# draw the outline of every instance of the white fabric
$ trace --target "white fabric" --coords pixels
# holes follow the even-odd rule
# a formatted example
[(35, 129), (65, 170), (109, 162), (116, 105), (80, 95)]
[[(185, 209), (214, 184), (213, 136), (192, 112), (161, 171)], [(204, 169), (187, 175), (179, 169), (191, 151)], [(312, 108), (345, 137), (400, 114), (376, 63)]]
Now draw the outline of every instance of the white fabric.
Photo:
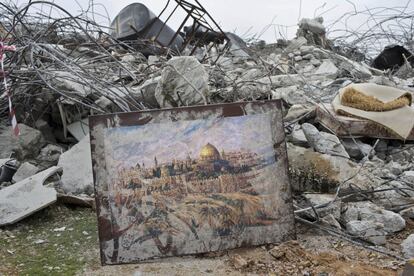
[(341, 98), (346, 89), (351, 86), (356, 90), (368, 96), (372, 96), (385, 103), (392, 101), (405, 95), (409, 95), (412, 99), (412, 93), (392, 87), (385, 86), (369, 83), (363, 83), (361, 84), (352, 84), (342, 89), (332, 102), (332, 105), (336, 113), (340, 111), (347, 114), (361, 118), (364, 118), (375, 122), (391, 130), (405, 140), (408, 137), (414, 126), (414, 109), (409, 106), (405, 106), (394, 110), (380, 112), (366, 111), (342, 105)]

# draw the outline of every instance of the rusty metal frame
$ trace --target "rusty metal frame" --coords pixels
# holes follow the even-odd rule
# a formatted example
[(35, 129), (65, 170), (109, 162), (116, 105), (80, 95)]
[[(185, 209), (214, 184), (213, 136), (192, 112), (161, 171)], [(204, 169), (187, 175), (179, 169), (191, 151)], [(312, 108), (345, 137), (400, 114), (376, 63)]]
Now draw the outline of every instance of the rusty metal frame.
[[(173, 256), (179, 256), (228, 249), (237, 247), (279, 242), (295, 238), (295, 230), (291, 191), (289, 182), (287, 156), (283, 124), (282, 105), (280, 100), (271, 100), (188, 107), (91, 116), (89, 120), (93, 172), (101, 258), (102, 264), (134, 263), (149, 259)], [(262, 207), (256, 207), (267, 211), (247, 213), (250, 222), (236, 222), (235, 229), (211, 238), (203, 232), (206, 226), (201, 227), (175, 222), (172, 226), (174, 231), (170, 232), (165, 226), (146, 232), (148, 218), (154, 218), (151, 214), (142, 215), (145, 209), (158, 207), (159, 196), (168, 196), (170, 202), (175, 196), (161, 194), (153, 198), (154, 202), (150, 205), (148, 199), (137, 199), (124, 201), (124, 196), (131, 188), (117, 185), (122, 177), (118, 174), (120, 169), (125, 168), (132, 170), (127, 164), (113, 163), (112, 146), (107, 134), (114, 131), (124, 137), (119, 131), (135, 131), (130, 134), (136, 136), (142, 127), (153, 125), (159, 129), (165, 124), (169, 125), (174, 122), (182, 122), (206, 120), (220, 121), (232, 117), (243, 117), (247, 120), (254, 118), (264, 125), (255, 127), (250, 135), (264, 131), (263, 126), (266, 126), (267, 132), (261, 139), (262, 143), (246, 138), (249, 145), (243, 144), (242, 148), (246, 146), (263, 150), (269, 147), (261, 158), (271, 158), (254, 170), (246, 192), (239, 190), (220, 192), (207, 192), (206, 196), (216, 193), (225, 198), (233, 193), (239, 194), (236, 198), (240, 198), (244, 195), (259, 196)], [(132, 208), (130, 204), (135, 204), (132, 212), (123, 213), (121, 220), (117, 218), (125, 208)], [(167, 213), (178, 205), (165, 202)], [(150, 226), (157, 225), (161, 218), (150, 220)], [(144, 186), (136, 191), (146, 192), (152, 186)], [(177, 207), (174, 214), (178, 216), (181, 209)], [(140, 155), (135, 155), (136, 160), (143, 161)], [(200, 238), (193, 231), (201, 231)], [(196, 208), (197, 201), (190, 207)], [(123, 145), (130, 140), (126, 140), (119, 145)], [(152, 140), (154, 136), (145, 136)], [(155, 136), (154, 144), (159, 140)], [(267, 141), (263, 147), (263, 138)], [(247, 130), (236, 124), (240, 129)], [(121, 207), (115, 202), (121, 202)], [(198, 220), (194, 217), (196, 225)], [(141, 168), (146, 168), (143, 163)], [(110, 171), (118, 171), (114, 174)], [(240, 207), (242, 214), (244, 209)], [(156, 216), (161, 213), (155, 212)]]
[[(191, 51), (190, 55), (193, 55), (195, 52), (202, 44), (209, 32), (214, 33), (225, 41), (225, 49), (229, 48), (230, 39), (226, 35), (222, 29), (208, 12), (201, 4), (198, 0), (191, 1), (181, 0), (175, 0), (176, 5), (172, 11), (167, 17), (158, 33), (155, 37), (154, 41), (158, 41), (158, 38), (167, 24), (169, 20), (173, 17), (179, 7), (187, 14), (174, 35), (170, 41), (167, 45), (160, 45), (167, 48), (172, 45), (172, 44), (176, 38), (181, 32), (184, 27), (190, 18), (193, 19), (193, 28), (189, 35), (185, 37), (184, 42), (180, 50), (180, 52), (186, 48), (191, 42), (195, 45)], [(197, 31), (200, 26), (206, 29), (206, 31), (203, 36), (199, 38), (195, 41), (193, 40)], [(161, 17), (167, 9), (170, 4), (169, 0), (166, 5), (157, 17), (161, 20), (160, 16)], [(209, 49), (218, 43), (214, 42)], [(202, 62), (206, 57), (204, 55)], [(198, 26), (195, 29), (194, 26)]]

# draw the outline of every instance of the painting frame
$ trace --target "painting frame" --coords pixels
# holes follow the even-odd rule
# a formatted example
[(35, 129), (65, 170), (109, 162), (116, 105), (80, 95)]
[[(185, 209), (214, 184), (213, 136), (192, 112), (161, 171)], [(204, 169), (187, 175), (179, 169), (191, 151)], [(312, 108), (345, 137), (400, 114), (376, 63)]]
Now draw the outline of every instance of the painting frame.
[[(281, 100), (271, 100), (150, 110), (90, 116), (89, 121), (92, 161), (101, 261), (102, 265), (126, 263), (136, 263), (157, 258), (198, 254), (247, 246), (254, 246), (285, 241), (296, 238), (291, 191), (288, 172), (288, 163), (283, 123), (282, 104)], [(242, 150), (220, 153), (213, 144), (207, 143), (199, 149), (199, 155), (190, 156), (186, 162), (183, 157), (157, 165), (157, 158), (151, 167), (140, 162), (131, 167), (128, 162), (145, 159), (148, 152), (141, 151), (159, 147), (151, 145), (151, 136), (142, 136), (144, 130), (149, 132), (165, 128), (172, 138), (184, 139), (180, 134), (195, 129), (194, 125), (201, 125), (199, 129), (213, 133), (223, 144), (227, 143), (226, 135), (236, 136), (230, 146), (243, 139)], [(240, 218), (240, 222), (232, 220), (231, 226), (221, 227), (211, 227), (214, 223), (222, 223), (227, 221), (215, 222), (201, 226), (197, 216), (189, 215), (178, 222), (170, 221), (171, 213), (176, 217), (180, 217), (183, 212), (189, 213), (190, 200), (196, 203), (191, 212), (207, 212), (220, 202), (220, 210), (229, 210), (229, 216)], [(172, 152), (163, 154), (170, 160), (172, 155), (179, 155), (173, 144), (167, 145), (164, 137), (158, 133), (153, 142), (162, 144)], [(199, 148), (198, 142), (205, 136), (202, 132), (193, 132), (187, 141), (193, 142)], [(260, 137), (265, 128), (269, 134), (257, 140), (263, 141), (259, 153), (253, 152), (258, 143), (254, 137)], [(146, 216), (143, 212), (150, 208), (151, 214), (163, 212), (162, 218)], [(186, 184), (186, 192), (171, 193), (183, 185), (180, 179)], [(256, 206), (253, 215), (245, 213), (249, 206)], [(200, 236), (192, 239), (187, 238), (200, 228)], [(155, 193), (153, 188), (163, 181), (162, 190)], [(132, 140), (128, 137), (138, 138), (138, 146), (131, 147)], [(230, 205), (235, 202), (240, 203), (243, 207), (226, 206), (228, 201)], [(204, 130), (203, 122), (210, 122), (209, 128)], [(173, 189), (166, 185), (168, 181), (174, 181)], [(149, 197), (155, 206), (147, 207)], [(181, 232), (180, 223), (189, 226)], [(209, 183), (198, 188), (194, 183)], [(238, 124), (249, 126), (238, 130)], [(126, 201), (124, 193), (132, 193)], [(164, 215), (165, 210), (174, 209), (168, 214)], [(205, 204), (197, 209), (199, 201)], [(165, 225), (167, 218), (169, 223), (167, 227), (160, 225)], [(144, 139), (149, 141), (144, 147)], [(259, 187), (256, 182), (264, 183)], [(254, 149), (243, 149), (250, 146)], [(148, 186), (142, 187), (141, 182)]]

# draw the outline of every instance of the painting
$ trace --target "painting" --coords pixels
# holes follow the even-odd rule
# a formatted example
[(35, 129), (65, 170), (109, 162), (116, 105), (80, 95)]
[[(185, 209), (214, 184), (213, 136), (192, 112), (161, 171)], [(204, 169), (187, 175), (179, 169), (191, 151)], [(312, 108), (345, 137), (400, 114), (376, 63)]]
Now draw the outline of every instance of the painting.
[(132, 263), (155, 258), (184, 255), (215, 251), (245, 246), (279, 242), (295, 238), (293, 209), (288, 176), (285, 140), (280, 101), (263, 101), (158, 110), (102, 115), (90, 117), (91, 143), (101, 256), (102, 264)]

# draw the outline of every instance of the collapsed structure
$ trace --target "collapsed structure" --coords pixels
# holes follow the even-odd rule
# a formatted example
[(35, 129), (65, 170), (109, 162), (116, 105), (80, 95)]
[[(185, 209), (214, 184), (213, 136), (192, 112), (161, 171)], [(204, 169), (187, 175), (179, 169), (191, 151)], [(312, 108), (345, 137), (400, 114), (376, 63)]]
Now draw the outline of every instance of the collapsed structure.
[[(42, 179), (37, 173), (57, 165), (63, 168), (62, 178), (51, 182), (58, 194), (86, 199), (93, 195), (87, 119), (89, 115), (216, 103), (273, 99), (282, 99), (285, 107), (285, 130), (287, 134), (291, 183), (294, 193), (295, 214), (300, 222), (323, 226), (325, 230), (349, 239), (384, 246), (378, 251), (399, 257), (401, 251), (391, 252), (386, 238), (406, 228), (406, 221), (414, 218), (414, 165), (413, 129), (401, 133), (368, 117), (340, 113), (334, 104), (340, 91), (356, 83), (381, 86), (387, 96), (394, 88), (404, 92), (410, 98), (392, 110), (407, 109), (410, 115), (414, 80), (410, 53), (400, 49), (396, 64), (384, 64), (384, 59), (376, 58), (370, 66), (355, 55), (344, 55), (345, 46), (338, 52), (334, 42), (328, 40), (322, 19), (304, 19), (300, 21), (296, 39), (282, 43), (263, 45), (256, 43), (247, 44), (233, 34), (223, 32), (207, 13), (210, 24), (196, 12), (205, 11), (198, 2), (174, 1), (187, 11), (188, 16), (178, 30), (174, 31), (141, 4), (133, 4), (121, 12), (113, 22), (111, 32), (90, 20), (86, 13), (76, 18), (54, 3), (46, 4), (65, 16), (47, 20), (49, 24), (40, 24), (43, 15), (36, 19), (30, 10), (41, 3), (34, 1), (21, 9), (1, 4), (0, 31), (3, 43), (16, 46), (16, 51), (6, 53), (5, 70), (0, 76), (7, 79), (20, 132), (19, 138), (13, 135), (9, 121), (9, 110), (7, 94), (3, 85), (0, 98), (0, 158), (4, 158), (4, 163), (12, 158), (18, 161), (16, 176), (13, 180), (1, 183), (0, 194), (8, 195), (14, 185), (27, 185), (27, 178)], [(414, 256), (414, 244), (412, 236), (401, 245), (406, 259)], [(0, 200), (0, 221), (14, 222), (19, 219), (5, 220), (12, 211)], [(136, 27), (124, 28), (123, 20), (127, 17), (134, 18)], [(48, 202), (41, 202), (43, 207), (57, 200), (53, 192)], [(145, 17), (137, 17), (136, 11), (144, 11)], [(188, 18), (193, 18), (192, 24), (184, 28)], [(377, 87), (372, 94), (361, 94), (376, 97)], [(405, 117), (408, 123), (413, 121), (412, 117)], [(403, 118), (392, 117), (395, 122)]]

